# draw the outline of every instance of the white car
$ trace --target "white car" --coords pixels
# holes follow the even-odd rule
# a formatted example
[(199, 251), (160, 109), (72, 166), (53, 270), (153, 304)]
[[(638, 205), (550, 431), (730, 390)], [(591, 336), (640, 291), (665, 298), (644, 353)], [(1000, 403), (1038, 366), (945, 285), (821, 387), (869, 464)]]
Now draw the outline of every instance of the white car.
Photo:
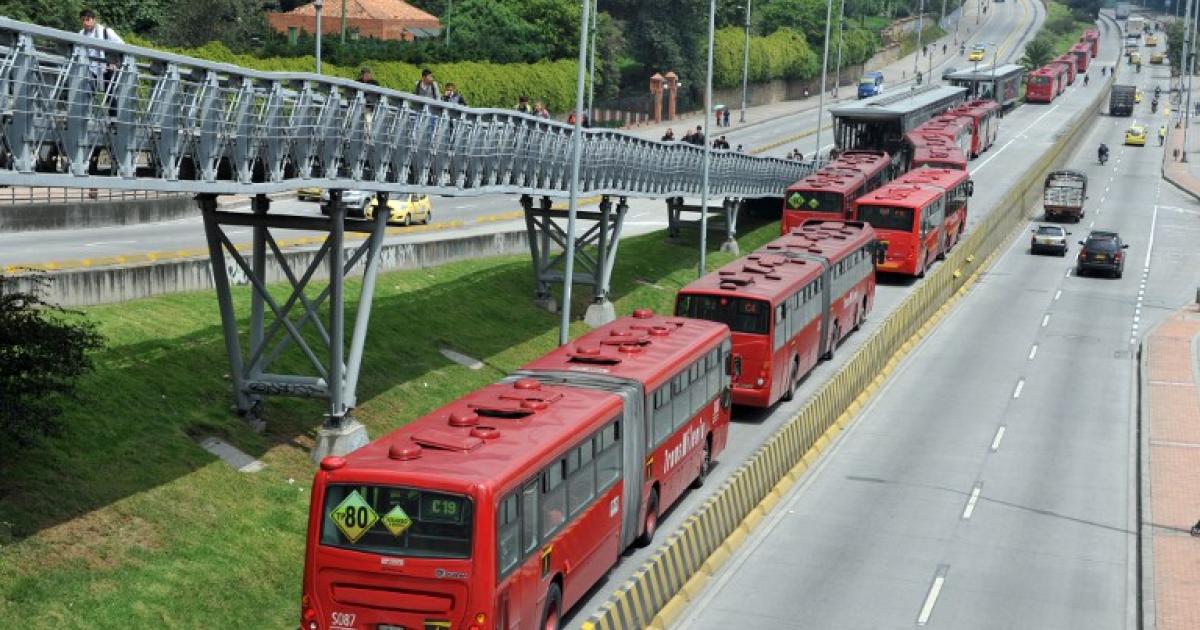
[(1032, 229), (1033, 234), (1031, 238), (1030, 249), (1030, 254), (1037, 254), (1045, 252), (1054, 253), (1061, 257), (1066, 255), (1068, 249), (1067, 236), (1072, 234), (1060, 225), (1042, 224)]

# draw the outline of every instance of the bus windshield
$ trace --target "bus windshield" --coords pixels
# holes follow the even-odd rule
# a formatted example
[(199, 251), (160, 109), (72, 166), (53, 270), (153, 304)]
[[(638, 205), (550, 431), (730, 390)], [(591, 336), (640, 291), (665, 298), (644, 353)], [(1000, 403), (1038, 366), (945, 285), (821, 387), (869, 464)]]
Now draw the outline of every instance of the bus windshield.
[(844, 195), (835, 192), (794, 190), (788, 193), (787, 202), (788, 209), (800, 211), (827, 212), (843, 212), (844, 206)]
[(1034, 76), (1030, 77), (1029, 82), (1030, 84), (1039, 86), (1048, 84), (1050, 80), (1047, 76)]
[(680, 294), (676, 307), (676, 315), (723, 323), (729, 326), (734, 333), (768, 334), (770, 306), (765, 301), (714, 295), (700, 295)]
[(909, 232), (913, 231), (913, 210), (909, 208), (902, 208), (883, 206), (859, 206), (858, 211), (858, 220), (865, 221), (877, 229), (895, 230)]
[(325, 491), (321, 545), (394, 556), (465, 559), (470, 557), (472, 526), (472, 504), (468, 497), (432, 491), (398, 487), (365, 485), (329, 485)]

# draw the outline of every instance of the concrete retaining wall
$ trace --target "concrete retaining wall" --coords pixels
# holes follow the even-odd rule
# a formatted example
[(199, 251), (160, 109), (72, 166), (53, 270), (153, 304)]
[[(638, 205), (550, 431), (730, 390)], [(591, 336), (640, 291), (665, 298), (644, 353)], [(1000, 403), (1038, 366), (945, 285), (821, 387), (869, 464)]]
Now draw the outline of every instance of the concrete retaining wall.
[[(52, 281), (45, 296), (50, 302), (73, 307), (124, 301), (164, 294), (192, 291), (211, 290), (213, 286), (212, 270), (208, 258), (195, 258), (183, 260), (56, 272), (48, 275)], [(528, 249), (527, 232), (519, 230), (413, 243), (386, 244), (381, 251), (381, 271), (422, 268), (478, 257), (526, 253)], [(286, 251), (285, 257), (297, 277), (316, 255), (316, 248)], [(243, 286), (250, 284), (242, 270), (227, 256), (226, 272), (233, 284)], [(272, 256), (268, 261), (267, 273), (269, 283), (286, 282), (286, 277)], [(328, 278), (328, 264), (323, 264), (315, 277)], [(17, 277), (19, 289), (30, 289), (30, 284)], [(347, 258), (353, 249), (347, 247)]]
[(155, 198), (106, 201), (79, 201), (0, 206), (0, 232), (18, 232), (44, 230), (71, 229), (126, 225), (173, 220), (200, 214), (197, 205), (190, 195), (172, 195)]

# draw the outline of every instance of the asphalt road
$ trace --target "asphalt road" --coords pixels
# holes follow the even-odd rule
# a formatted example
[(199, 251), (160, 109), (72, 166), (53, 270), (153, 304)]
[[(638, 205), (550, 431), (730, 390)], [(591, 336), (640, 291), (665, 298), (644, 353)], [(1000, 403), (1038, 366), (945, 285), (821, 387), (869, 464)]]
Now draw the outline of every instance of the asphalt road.
[[(0, 234), (0, 267), (108, 259), (156, 253), (162, 257), (203, 252), (206, 246), (201, 218), (198, 213), (190, 218), (137, 225)], [(518, 198), (509, 194), (461, 198), (433, 197), (435, 231), (410, 234), (388, 234), (387, 242), (442, 239), (450, 235), (524, 228)], [(725, 135), (733, 146), (743, 145), (748, 151), (774, 144), (784, 139), (808, 133), (798, 140), (764, 151), (762, 155), (782, 157), (795, 148), (811, 156), (819, 143), (816, 131), (817, 110), (807, 110), (731, 131)], [(1032, 20), (1044, 20), (1043, 6), (1034, 0), (1016, 0), (1010, 3), (993, 5), (967, 43), (989, 42), (999, 49), (1000, 62), (1019, 58), (1021, 40)], [(631, 235), (662, 229), (667, 225), (665, 205), (661, 200), (631, 199), (624, 232)], [(272, 202), (272, 212), (284, 214), (319, 215), (317, 203), (282, 198)], [(236, 243), (250, 242), (250, 228), (229, 229), (230, 238)], [(910, 71), (906, 80), (889, 78), (888, 91), (906, 89), (912, 82)], [(933, 74), (938, 75), (948, 66), (966, 67), (966, 61), (948, 61), (933, 64)], [(282, 231), (278, 238), (318, 237), (320, 232)], [(831, 130), (822, 131), (820, 143), (826, 151), (832, 146)], [(634, 130), (635, 134), (658, 137), (658, 130)], [(968, 13), (963, 22), (968, 24), (975, 16)], [(823, 124), (830, 125), (832, 120), (826, 113)], [(921, 70), (927, 73), (929, 65), (923, 64)]]
[[(1138, 628), (1136, 578), (1136, 349), (1142, 332), (1193, 297), (1200, 274), (1196, 204), (1160, 179), (1161, 148), (1121, 146), (1128, 118), (1101, 118), (1070, 165), (1089, 174), (1088, 212), (1081, 223), (1070, 227), (1073, 243), (1093, 228), (1118, 230), (1130, 245), (1123, 279), (1075, 276), (1076, 244), (1066, 258), (1030, 256), (1027, 237), (1019, 237), (971, 292), (900, 366), (894, 377), (818, 465), (777, 507), (676, 625), (681, 628), (777, 627), (868, 628), (923, 626), (934, 628)], [(1154, 84), (1166, 85), (1166, 70), (1153, 69), (1121, 78), (1152, 93)], [(1102, 140), (1115, 150), (1103, 168), (1095, 161), (1095, 148)], [(1149, 115), (1148, 98), (1134, 118), (1155, 127), (1166, 119)]]

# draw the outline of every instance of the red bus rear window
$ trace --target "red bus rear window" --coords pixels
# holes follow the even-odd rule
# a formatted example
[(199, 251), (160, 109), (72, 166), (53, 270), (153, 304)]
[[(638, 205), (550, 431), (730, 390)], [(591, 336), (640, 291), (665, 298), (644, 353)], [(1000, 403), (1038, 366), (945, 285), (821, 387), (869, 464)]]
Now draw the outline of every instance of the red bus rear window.
[(913, 210), (909, 208), (902, 208), (864, 205), (859, 207), (857, 213), (858, 220), (867, 222), (877, 229), (882, 229), (904, 231), (913, 231)]
[(448, 558), (470, 558), (472, 525), (472, 502), (465, 496), (400, 487), (353, 485), (329, 485), (325, 493), (321, 541), (323, 545), (394, 556)]
[(676, 307), (676, 315), (689, 317), (727, 324), (733, 332), (759, 334), (767, 334), (769, 330), (769, 314), (772, 310), (766, 301), (710, 295), (698, 295), (680, 294)]
[(818, 212), (843, 212), (844, 197), (841, 193), (818, 191), (798, 191), (790, 191), (787, 198), (788, 209)]
[(1045, 85), (1049, 83), (1050, 79), (1044, 76), (1031, 76), (1029, 79), (1029, 83), (1032, 85)]

